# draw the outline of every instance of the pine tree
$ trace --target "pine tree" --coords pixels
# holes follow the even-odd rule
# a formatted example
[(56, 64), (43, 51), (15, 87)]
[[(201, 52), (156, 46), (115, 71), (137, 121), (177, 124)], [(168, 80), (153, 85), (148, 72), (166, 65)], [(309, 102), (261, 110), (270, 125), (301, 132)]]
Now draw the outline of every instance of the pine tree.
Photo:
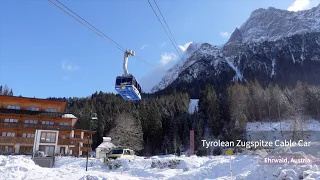
[(217, 98), (216, 93), (213, 87), (213, 86), (210, 85), (206, 87), (204, 91), (201, 92), (199, 100), (199, 111), (206, 122), (207, 125), (208, 123), (209, 132), (210, 134), (214, 133), (216, 137), (220, 132), (220, 124), (218, 118), (218, 111)]
[(5, 96), (9, 95), (9, 89), (7, 85), (5, 85), (2, 91), (3, 91), (3, 95), (7, 95)]
[(10, 91), (8, 95), (11, 96), (13, 96), (13, 92), (11, 88)]

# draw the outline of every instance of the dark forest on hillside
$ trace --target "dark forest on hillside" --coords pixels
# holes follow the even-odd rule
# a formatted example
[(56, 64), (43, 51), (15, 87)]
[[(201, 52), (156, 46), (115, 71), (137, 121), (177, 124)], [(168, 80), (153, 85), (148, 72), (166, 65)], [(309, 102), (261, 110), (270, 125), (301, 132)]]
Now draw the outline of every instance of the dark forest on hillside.
[(106, 136), (110, 136), (115, 144), (130, 147), (140, 154), (148, 155), (168, 153), (178, 153), (188, 151), (189, 145), (189, 130), (195, 130), (195, 146), (196, 150), (201, 149), (202, 144), (201, 139), (212, 139), (217, 138), (226, 140), (231, 139), (235, 136), (234, 131), (243, 130), (247, 122), (262, 121), (274, 121), (286, 119), (296, 119), (300, 121), (312, 118), (316, 119), (320, 117), (320, 86), (309, 85), (299, 82), (295, 87), (289, 88), (288, 87), (282, 88), (276, 85), (270, 85), (266, 87), (262, 87), (257, 81), (244, 84), (240, 84), (236, 83), (231, 85), (222, 92), (217, 92), (213, 86), (209, 85), (200, 92), (199, 99), (199, 110), (193, 114), (189, 114), (188, 109), (190, 97), (187, 93), (181, 93), (175, 92), (171, 94), (154, 96), (155, 95), (143, 95), (143, 99), (139, 102), (134, 102), (124, 101), (120, 96), (108, 93), (97, 92), (86, 98), (69, 98), (67, 111), (75, 114), (79, 119), (77, 126), (78, 128), (89, 129), (89, 115), (90, 111), (98, 113), (98, 121), (91, 122), (91, 129), (96, 131), (93, 147), (97, 147), (102, 141), (102, 137)]
[[(300, 121), (311, 119), (320, 119), (320, 86), (310, 85), (304, 83), (298, 82), (295, 87), (280, 87), (277, 85), (262, 86), (256, 81), (243, 84), (235, 83), (228, 86), (224, 91), (211, 85), (207, 85), (199, 94), (199, 99), (198, 110), (191, 114), (189, 112), (189, 105), (190, 97), (188, 93), (174, 92), (171, 94), (154, 95), (156, 94), (142, 94), (142, 101), (125, 101), (118, 95), (110, 93), (97, 92), (86, 98), (59, 98), (51, 97), (47, 99), (63, 100), (68, 102), (67, 112), (76, 115), (79, 119), (76, 124), (76, 128), (93, 130), (97, 132), (94, 136), (93, 148), (96, 148), (102, 141), (102, 137), (110, 136), (115, 145), (130, 147), (139, 154), (147, 155), (188, 152), (189, 146), (189, 130), (195, 130), (195, 150), (202, 154), (206, 154), (211, 153), (202, 148), (202, 139), (211, 139), (232, 140), (237, 135), (234, 133), (244, 130), (247, 122), (264, 121), (268, 122), (289, 119)], [(13, 95), (13, 92), (6, 86), (0, 86), (1, 95)], [(90, 112), (98, 113), (98, 120), (92, 120), (89, 126)]]

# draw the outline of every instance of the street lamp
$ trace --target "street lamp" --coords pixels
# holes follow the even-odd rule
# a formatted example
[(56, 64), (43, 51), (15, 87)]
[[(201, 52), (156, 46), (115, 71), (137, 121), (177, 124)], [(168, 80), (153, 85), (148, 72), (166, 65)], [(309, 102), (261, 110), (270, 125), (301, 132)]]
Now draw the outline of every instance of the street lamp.
[(87, 150), (87, 155), (86, 166), (86, 170), (87, 172), (88, 163), (89, 149), (90, 145), (88, 144), (90, 144), (89, 140), (90, 136), (91, 124), (91, 120), (98, 120), (97, 115), (98, 114), (90, 112), (89, 127), (87, 139), (88, 139)]

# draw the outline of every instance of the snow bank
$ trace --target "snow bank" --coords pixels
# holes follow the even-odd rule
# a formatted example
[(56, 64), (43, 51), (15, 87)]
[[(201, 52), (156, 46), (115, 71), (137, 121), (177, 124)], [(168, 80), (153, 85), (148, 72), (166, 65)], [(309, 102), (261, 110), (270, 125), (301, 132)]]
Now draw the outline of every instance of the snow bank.
[[(320, 120), (307, 120), (303, 122), (291, 120), (282, 120), (284, 121), (272, 122), (251, 122), (247, 123), (246, 128), (246, 135), (247, 139), (253, 141), (264, 140), (268, 141), (281, 140), (285, 139), (290, 140), (290, 139), (295, 140), (293, 137), (307, 141), (320, 142)], [(298, 132), (297, 134), (293, 134), (293, 132)]]
[[(30, 157), (24, 156), (4, 156), (0, 155), (0, 179), (11, 180), (18, 180), (22, 179), (27, 180), (36, 179), (57, 180), (61, 179), (84, 180), (88, 179), (95, 180), (111, 180), (115, 179), (124, 180), (134, 180), (138, 179), (143, 180), (161, 179), (166, 180), (175, 180), (216, 179), (220, 180), (225, 179), (230, 179), (230, 158), (232, 167), (233, 179), (241, 180), (244, 179), (249, 180), (282, 179), (298, 179), (301, 175), (307, 179), (320, 179), (320, 173), (318, 165), (305, 165), (301, 166), (295, 165), (286, 165), (278, 166), (259, 164), (260, 156), (254, 155), (222, 156), (215, 156), (199, 157), (195, 156), (189, 157), (161, 156), (145, 159), (141, 157), (133, 159), (128, 159), (110, 160), (113, 162), (120, 161), (122, 166), (117, 169), (111, 170), (100, 160), (91, 158), (90, 157), (88, 171), (85, 171), (86, 162), (86, 158), (64, 157), (60, 157), (56, 159), (56, 163), (54, 168), (43, 168), (34, 164)], [(164, 163), (171, 160), (179, 160), (179, 164), (175, 168), (165, 167), (152, 167), (152, 162), (159, 162)]]

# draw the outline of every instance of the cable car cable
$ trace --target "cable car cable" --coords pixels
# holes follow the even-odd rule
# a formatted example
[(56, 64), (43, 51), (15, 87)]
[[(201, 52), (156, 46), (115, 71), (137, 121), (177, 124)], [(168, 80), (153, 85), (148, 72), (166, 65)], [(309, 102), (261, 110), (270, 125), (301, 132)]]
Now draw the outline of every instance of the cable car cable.
[[(56, 0), (56, 1), (71, 12), (82, 20), (88, 24), (93, 28), (98, 31), (98, 32), (102, 34), (102, 35), (99, 34), (94, 31), (92, 31), (98, 35), (103, 38), (103, 36), (105, 37), (115, 45), (115, 47), (116, 47), (123, 52), (125, 52), (125, 48), (124, 48), (116, 42), (106, 35), (99, 30), (91, 24), (76, 13), (62, 3), (58, 0)], [(72, 17), (77, 21), (84, 25), (91, 30), (92, 30), (92, 29), (79, 20), (59, 6), (51, 1), (52, 0), (47, 0), (50, 2), (60, 9), (61, 10), (67, 14)]]
[[(103, 33), (98, 29), (72, 10), (58, 0), (55, 1), (57, 2), (67, 9), (75, 15), (81, 19), (82, 20), (80, 20), (74, 16), (58, 5), (50, 0), (47, 0), (50, 2), (55, 6), (68, 15), (86, 27), (94, 33), (98, 35), (100, 37), (104, 39), (106, 39), (107, 38), (110, 43), (111, 40), (111, 44), (112, 44), (121, 51), (124, 52), (125, 52), (125, 48), (123, 48), (120, 44), (113, 40), (109, 37)], [(144, 60), (137, 56), (132, 57), (142, 62), (151, 67), (157, 67), (157, 66)], [(80, 21), (83, 20), (84, 22)], [(88, 24), (85, 24), (86, 23)], [(90, 26), (92, 27), (89, 27)]]
[(156, 12), (149, 0), (148, 1), (148, 2), (153, 11), (161, 25), (165, 31), (171, 42), (178, 53), (180, 55), (181, 59), (183, 59), (180, 53), (177, 49), (177, 48), (173, 42), (167, 31), (164, 26)]
[(178, 45), (169, 27), (160, 9), (157, 3), (156, 4), (156, 0), (154, 0), (154, 2), (157, 8), (160, 13), (160, 14), (166, 25), (174, 41), (176, 46), (178, 46)]
[[(59, 1), (57, 0), (56, 1), (71, 12), (81, 19), (83, 20), (84, 22), (81, 21), (77, 18), (72, 15), (62, 8), (50, 0), (47, 0), (50, 2), (65, 13), (70, 16), (77, 21), (99, 36), (104, 39), (105, 36), (109, 41), (113, 42), (113, 45), (120, 50), (120, 51), (125, 52), (125, 48), (124, 48), (119, 44), (117, 43), (109, 37), (103, 33), (87, 21), (79, 15), (77, 14), (65, 5)], [(157, 67), (156, 66), (136, 56), (134, 56), (134, 58), (144, 63), (149, 66), (153, 67)], [(85, 24), (84, 21), (92, 27), (92, 28)], [(96, 30), (98, 31), (95, 31)], [(100, 33), (102, 34), (99, 34)]]

